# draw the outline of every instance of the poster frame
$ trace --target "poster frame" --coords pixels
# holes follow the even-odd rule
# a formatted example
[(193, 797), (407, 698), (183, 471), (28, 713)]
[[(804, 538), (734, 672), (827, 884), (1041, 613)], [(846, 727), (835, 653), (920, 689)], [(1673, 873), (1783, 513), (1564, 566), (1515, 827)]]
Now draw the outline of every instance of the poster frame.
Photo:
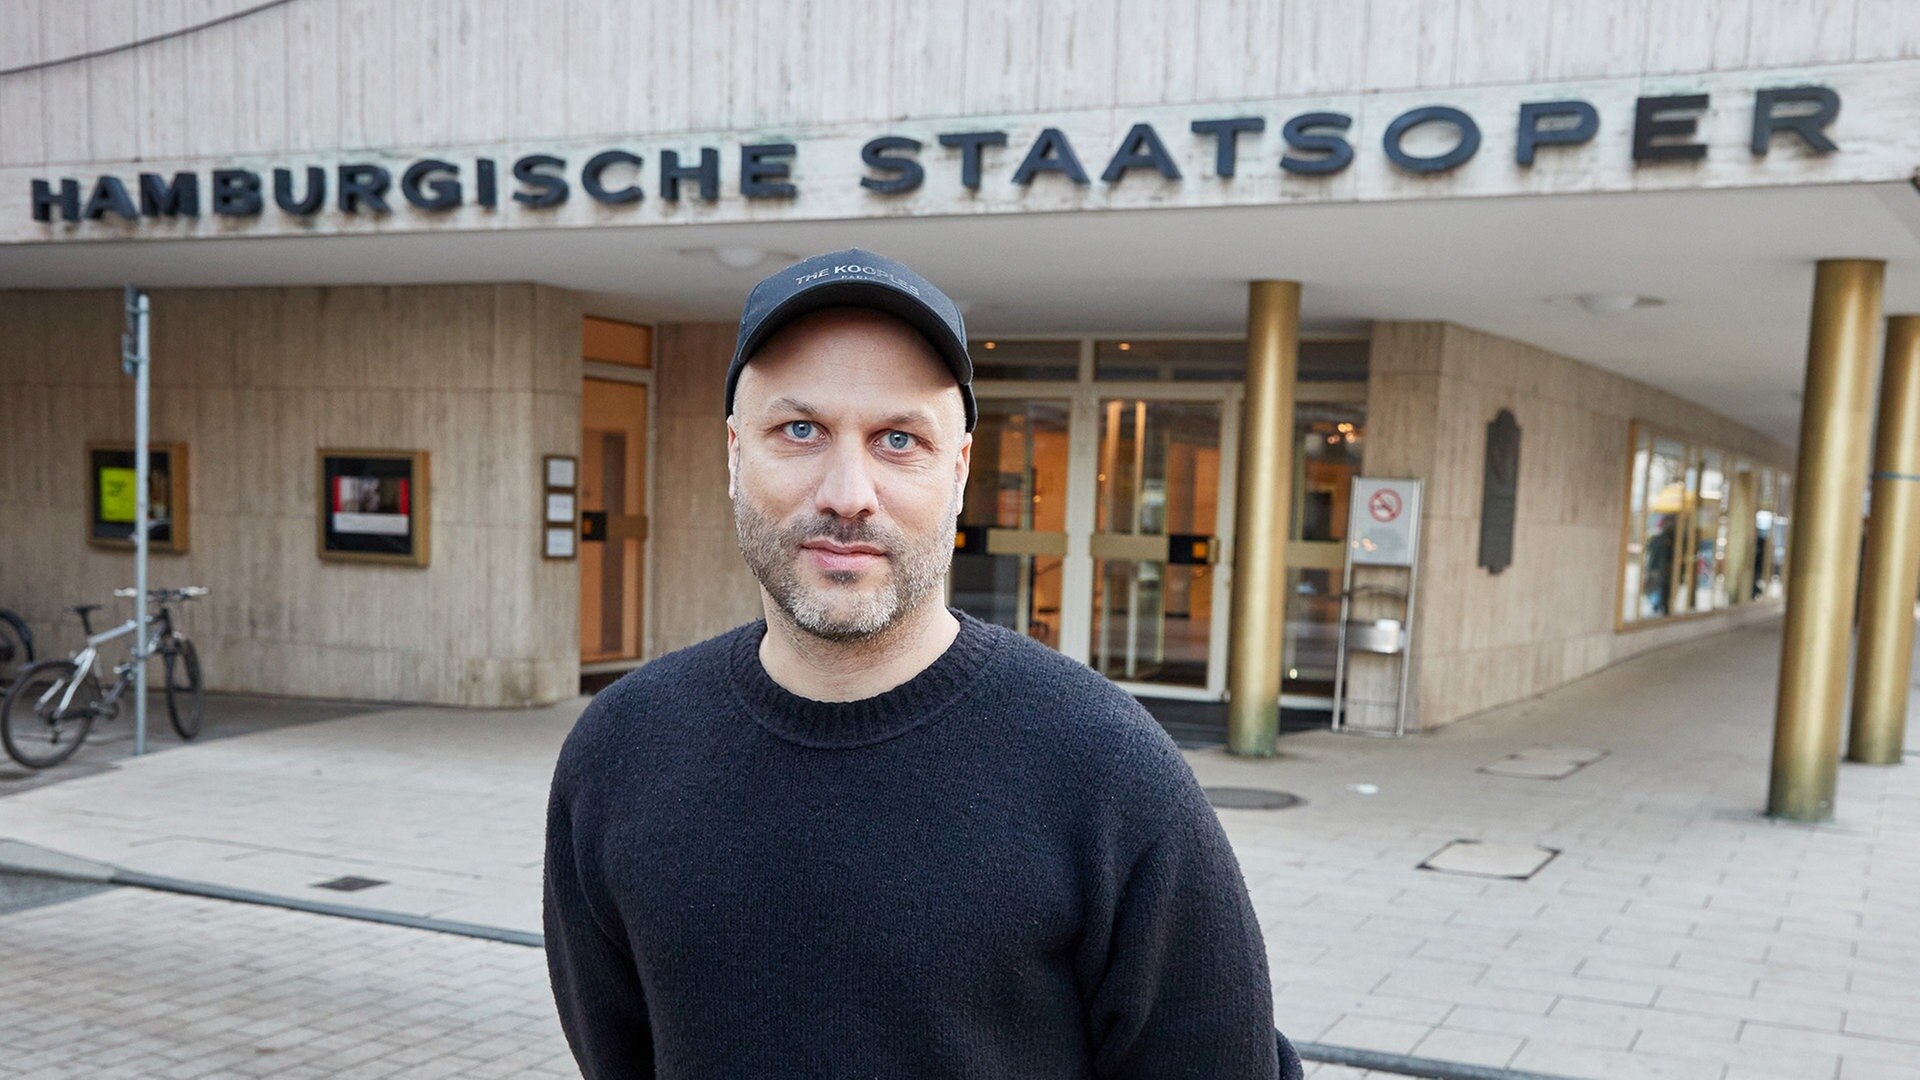
[[(190, 460), (188, 443), (183, 442), (155, 442), (150, 444), (150, 453), (156, 458), (162, 454), (167, 455), (168, 494), (171, 502), (168, 538), (163, 541), (149, 535), (149, 550), (154, 553), (183, 554), (189, 550), (190, 532)], [(134, 552), (136, 545), (131, 528), (126, 538), (97, 535), (96, 530), (99, 524), (99, 497), (95, 472), (95, 456), (99, 451), (133, 454), (137, 449), (131, 440), (93, 440), (85, 443), (83, 476), (86, 485), (84, 529), (86, 542), (97, 549)]]
[[(317, 553), (322, 560), (422, 567), (429, 566), (431, 524), (429, 452), (424, 450), (397, 450), (346, 448), (321, 448), (316, 451), (316, 523)], [(408, 501), (410, 553), (397, 553), (356, 551), (330, 546), (328, 478), (330, 460), (348, 458), (407, 462), (410, 491)]]
[[(572, 561), (578, 558), (580, 540), (579, 471), (579, 460), (576, 455), (547, 454), (542, 456), (541, 477), (541, 538), (540, 553), (543, 561)], [(555, 497), (564, 497), (571, 509), (571, 515), (563, 519), (556, 518), (551, 514)], [(569, 533), (569, 541), (561, 546), (564, 550), (556, 554), (556, 534), (563, 531)]]

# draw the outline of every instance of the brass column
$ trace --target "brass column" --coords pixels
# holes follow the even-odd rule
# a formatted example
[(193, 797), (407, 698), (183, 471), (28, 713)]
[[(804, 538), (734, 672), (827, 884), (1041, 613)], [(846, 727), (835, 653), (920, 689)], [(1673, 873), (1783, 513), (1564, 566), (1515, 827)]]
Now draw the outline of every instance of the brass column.
[(1292, 472), (1295, 380), (1297, 375), (1300, 290), (1299, 282), (1263, 280), (1250, 283), (1248, 306), (1248, 356), (1238, 472), (1229, 652), (1229, 752), (1240, 755), (1271, 756), (1275, 751), (1282, 674), (1287, 544)]
[(1883, 261), (1850, 259), (1819, 261), (1816, 270), (1789, 545), (1787, 593), (1768, 812), (1775, 816), (1810, 822), (1832, 818), (1861, 534), (1861, 502), (1866, 476), (1867, 433), (1871, 415), (1873, 361), (1880, 333)]
[(1920, 587), (1920, 316), (1908, 315), (1889, 318), (1873, 464), (1871, 511), (1866, 550), (1848, 760), (1868, 764), (1899, 764), (1904, 745), (1916, 592)]

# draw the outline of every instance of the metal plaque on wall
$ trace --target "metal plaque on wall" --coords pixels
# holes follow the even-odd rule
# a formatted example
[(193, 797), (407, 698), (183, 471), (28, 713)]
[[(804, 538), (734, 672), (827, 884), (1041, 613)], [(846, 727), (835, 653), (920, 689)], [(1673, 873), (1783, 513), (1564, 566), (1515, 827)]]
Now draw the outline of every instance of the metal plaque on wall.
[(1510, 411), (1503, 408), (1487, 426), (1478, 565), (1497, 575), (1511, 563), (1516, 506), (1521, 428)]

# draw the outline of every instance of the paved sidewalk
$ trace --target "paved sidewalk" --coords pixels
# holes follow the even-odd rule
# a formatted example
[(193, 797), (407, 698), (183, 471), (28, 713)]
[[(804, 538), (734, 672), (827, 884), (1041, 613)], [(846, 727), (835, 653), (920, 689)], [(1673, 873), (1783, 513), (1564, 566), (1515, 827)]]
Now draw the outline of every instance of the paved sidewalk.
[[(1301, 1039), (1577, 1076), (1909, 1080), (1920, 1075), (1920, 769), (1843, 765), (1836, 823), (1808, 828), (1763, 819), (1778, 641), (1776, 624), (1667, 649), (1529, 702), (1400, 743), (1321, 734), (1286, 739), (1286, 761), (1254, 765), (1214, 751), (1188, 755), (1205, 782), (1274, 785), (1308, 797), (1309, 807), (1282, 813), (1222, 810), (1266, 929), (1282, 1029)], [(1528, 881), (1474, 879), (1415, 869), (1441, 846), (1459, 838), (1559, 850), (1549, 863)], [(1551, 745), (1603, 749), (1608, 755), (1560, 781), (1493, 776), (1475, 770), (1519, 750)]]
[[(206, 708), (201, 730), (192, 742), (181, 740), (167, 718), (162, 694), (150, 691), (147, 749), (149, 754), (292, 726), (360, 714), (376, 706), (363, 703), (320, 701), (255, 695), (212, 693), (206, 695)], [(48, 769), (33, 771), (0, 754), (0, 799), (88, 775), (109, 772), (132, 758), (135, 740), (133, 711), (129, 703), (119, 718), (94, 724), (84, 742), (68, 761)]]
[(225, 1077), (321, 1078), (579, 1078), (555, 1017), (541, 952), (535, 949), (247, 905), (120, 888), (0, 916), (0, 1077), (118, 1080)]
[[(1314, 732), (1285, 738), (1280, 759), (1253, 763), (1208, 750), (1187, 755), (1205, 784), (1281, 788), (1308, 800), (1290, 811), (1221, 810), (1266, 928), (1281, 1026), (1292, 1038), (1584, 1077), (1813, 1078), (1851, 1080), (1920, 1076), (1920, 771), (1843, 765), (1837, 822), (1818, 828), (1773, 823), (1759, 816), (1765, 793), (1778, 636), (1775, 626), (1736, 631), (1630, 662), (1541, 698), (1400, 742)], [(0, 835), (159, 874), (519, 929), (537, 929), (541, 818), (551, 759), (582, 701), (534, 711), (411, 709), (289, 728), (126, 763), (120, 769), (0, 800)], [(1462, 839), (1558, 852), (1525, 881), (1450, 875), (1418, 867), (1446, 844)], [(1490, 775), (1479, 768), (1542, 746), (1606, 752), (1562, 780)], [(351, 895), (315, 891), (315, 883), (349, 873), (388, 882)], [(76, 910), (139, 894), (120, 890), (61, 906)], [(526, 974), (538, 995), (546, 991), (537, 967)], [(1319, 1080), (1356, 1074), (1324, 1068)]]
[[(0, 800), (0, 836), (159, 876), (538, 933), (546, 790), (560, 743), (586, 703), (580, 699), (543, 709), (488, 711), (416, 706), (281, 729), (119, 763), (119, 768)], [(316, 884), (345, 876), (369, 878), (385, 883), (355, 894), (317, 890)]]

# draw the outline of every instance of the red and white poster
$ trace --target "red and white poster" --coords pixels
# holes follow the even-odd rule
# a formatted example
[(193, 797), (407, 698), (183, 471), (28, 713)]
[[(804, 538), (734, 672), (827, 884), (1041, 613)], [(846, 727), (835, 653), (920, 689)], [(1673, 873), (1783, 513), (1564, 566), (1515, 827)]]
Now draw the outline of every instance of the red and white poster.
[(352, 475), (336, 475), (331, 493), (331, 530), (343, 534), (388, 536), (406, 536), (410, 529), (410, 481), (405, 477)]

